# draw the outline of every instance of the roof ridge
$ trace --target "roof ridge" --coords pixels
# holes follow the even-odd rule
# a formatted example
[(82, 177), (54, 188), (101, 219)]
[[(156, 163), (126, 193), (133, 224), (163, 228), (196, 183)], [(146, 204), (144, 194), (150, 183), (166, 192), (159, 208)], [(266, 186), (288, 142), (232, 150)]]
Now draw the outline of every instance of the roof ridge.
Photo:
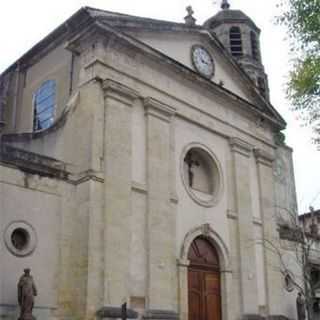
[(85, 10), (90, 14), (91, 11), (97, 11), (105, 13), (117, 15), (122, 16), (133, 17), (137, 17), (138, 19), (138, 16), (131, 15), (118, 12), (106, 10), (98, 8), (96, 8), (89, 6), (84, 6), (83, 9)]
[[(96, 17), (93, 13), (93, 15), (91, 14), (95, 11), (103, 13), (105, 13), (107, 18), (107, 15), (111, 15), (109, 17), (115, 16), (134, 19), (138, 21), (143, 21), (148, 22), (148, 21), (156, 23), (164, 23), (174, 25), (185, 26), (189, 28), (191, 27), (186, 26), (185, 22), (179, 22), (166, 20), (154, 18), (138, 16), (134, 15), (127, 14), (100, 9), (87, 6), (83, 7), (92, 17)], [(202, 25), (197, 25), (194, 27), (198, 27)]]

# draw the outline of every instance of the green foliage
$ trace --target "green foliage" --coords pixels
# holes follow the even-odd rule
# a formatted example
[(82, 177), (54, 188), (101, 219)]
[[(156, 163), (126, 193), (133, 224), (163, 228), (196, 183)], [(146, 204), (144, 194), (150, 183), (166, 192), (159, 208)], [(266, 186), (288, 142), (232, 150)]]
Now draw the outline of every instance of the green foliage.
[(283, 0), (279, 6), (283, 13), (277, 20), (279, 24), (286, 26), (291, 46), (291, 51), (294, 56), (294, 61), (288, 84), (288, 96), (292, 104), (292, 109), (299, 113), (304, 124), (312, 127), (314, 131), (314, 142), (320, 145), (320, 108), (319, 104), (320, 100), (320, 0)]

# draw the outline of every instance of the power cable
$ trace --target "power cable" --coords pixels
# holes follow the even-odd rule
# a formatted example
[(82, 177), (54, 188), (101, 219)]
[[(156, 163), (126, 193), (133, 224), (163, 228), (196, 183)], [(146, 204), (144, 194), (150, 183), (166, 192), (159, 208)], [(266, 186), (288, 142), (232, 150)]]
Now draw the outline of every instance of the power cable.
[(313, 204), (317, 199), (320, 195), (320, 189), (319, 191), (311, 202), (310, 205), (314, 205)]

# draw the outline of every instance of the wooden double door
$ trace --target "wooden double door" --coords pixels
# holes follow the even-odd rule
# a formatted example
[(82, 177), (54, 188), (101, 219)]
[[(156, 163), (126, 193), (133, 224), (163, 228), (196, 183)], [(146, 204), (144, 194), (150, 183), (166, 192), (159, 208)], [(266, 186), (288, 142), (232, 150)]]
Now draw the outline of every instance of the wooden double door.
[(189, 254), (190, 266), (188, 272), (188, 282), (189, 320), (221, 320), (221, 289), (220, 282), (219, 259), (216, 251), (206, 239), (201, 238), (197, 238), (193, 243), (190, 249)]

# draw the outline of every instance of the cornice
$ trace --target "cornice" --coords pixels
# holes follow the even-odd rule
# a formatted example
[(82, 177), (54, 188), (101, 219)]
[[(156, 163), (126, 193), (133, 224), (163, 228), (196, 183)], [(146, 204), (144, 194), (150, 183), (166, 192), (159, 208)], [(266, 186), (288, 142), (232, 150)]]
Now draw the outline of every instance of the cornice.
[(89, 181), (93, 181), (101, 183), (104, 183), (104, 176), (102, 172), (98, 172), (93, 170), (87, 170), (87, 171), (76, 174), (70, 175), (69, 179), (70, 180), (68, 181), (74, 185), (78, 185)]
[[(167, 64), (176, 68), (177, 72), (181, 72), (183, 74), (184, 78), (190, 80), (207, 89), (211, 90), (215, 90), (215, 92), (225, 98), (231, 98), (233, 102), (237, 104), (237, 106), (241, 105), (242, 108), (248, 112), (254, 112), (268, 121), (272, 122), (272, 125), (282, 129), (285, 128), (285, 121), (277, 119), (274, 115), (270, 115), (264, 110), (260, 108), (255, 104), (239, 96), (226, 88), (222, 87), (218, 84), (205, 78), (192, 69), (150, 46), (136, 39), (114, 29), (112, 27), (97, 21), (93, 25), (105, 33), (109, 33), (113, 34), (121, 41), (141, 52), (144, 56), (148, 56), (152, 59), (155, 59), (163, 64)], [(251, 83), (252, 82), (239, 66), (230, 59), (229, 58), (230, 63), (238, 69), (240, 75), (245, 78)], [(218, 44), (217, 44), (206, 30), (199, 30), (200, 35), (204, 32), (203, 36), (209, 36), (209, 40), (211, 44), (215, 44), (216, 47), (221, 49)], [(254, 87), (250, 85), (250, 90), (254, 89)], [(256, 92), (257, 98), (261, 96)], [(227, 55), (226, 50), (222, 51)]]
[(273, 165), (274, 159), (275, 161), (275, 156), (272, 154), (266, 151), (261, 149), (256, 148), (253, 150), (256, 161), (258, 164), (262, 164), (266, 166), (272, 167)]
[(263, 220), (262, 222), (261, 218), (254, 217), (252, 221), (254, 225), (262, 227), (263, 225)]
[(253, 148), (254, 147), (243, 140), (239, 138), (233, 137), (234, 138), (230, 138), (229, 142), (231, 147), (232, 152), (241, 154), (242, 155), (249, 158), (251, 155)]
[(134, 181), (132, 181), (132, 190), (139, 193), (143, 194), (147, 194), (148, 193), (146, 184), (144, 184)]
[[(147, 195), (148, 193), (147, 185), (136, 181), (132, 181), (131, 187), (132, 191), (142, 194)], [(174, 204), (177, 204), (179, 201), (178, 197), (176, 194), (172, 193), (170, 193), (170, 202)]]
[(227, 210), (227, 218), (233, 220), (237, 220), (238, 218), (238, 213), (235, 211), (231, 210)]
[(36, 174), (42, 176), (63, 180), (67, 180), (70, 173), (66, 169), (66, 164), (63, 162), (56, 159), (35, 153), (30, 151), (17, 148), (8, 144), (2, 143), (0, 146), (0, 163), (4, 163), (19, 169), (24, 172), (32, 174)]
[(102, 87), (104, 91), (104, 97), (106, 98), (110, 98), (116, 100), (129, 106), (132, 106), (132, 102), (136, 99), (139, 98), (139, 93), (136, 91), (120, 83), (110, 79), (107, 79), (103, 81)]
[[(186, 100), (177, 97), (133, 75), (125, 72), (120, 72), (120, 74), (144, 86), (149, 86), (153, 90), (160, 94), (168, 97), (174, 101), (172, 104), (176, 105), (181, 105), (186, 106), (199, 113), (222, 124), (234, 129), (238, 132), (243, 134), (262, 143), (268, 147), (272, 148), (276, 148), (276, 147), (272, 140), (268, 140), (260, 137), (229, 122), (222, 118), (217, 117), (216, 115), (204, 110), (193, 104), (191, 104)], [(179, 111), (178, 107), (175, 116), (180, 118), (200, 127), (210, 131), (224, 138), (229, 139), (231, 136), (222, 130), (217, 130), (213, 127), (205, 124), (204, 122), (200, 122), (196, 120), (196, 118), (187, 115), (186, 113)], [(98, 58), (96, 58), (87, 63), (84, 68), (87, 69), (94, 66), (95, 64), (99, 64), (103, 67), (109, 68), (113, 71), (119, 71), (112, 66)], [(99, 76), (93, 75), (91, 79), (87, 80), (79, 85), (81, 87), (93, 80), (101, 79), (101, 83), (103, 80)]]
[(146, 97), (143, 101), (145, 109), (145, 115), (148, 116), (153, 116), (164, 121), (169, 122), (170, 122), (173, 116), (175, 115), (176, 109), (150, 97)]
[(176, 262), (178, 267), (189, 267), (190, 265), (190, 260), (186, 259), (177, 259)]

